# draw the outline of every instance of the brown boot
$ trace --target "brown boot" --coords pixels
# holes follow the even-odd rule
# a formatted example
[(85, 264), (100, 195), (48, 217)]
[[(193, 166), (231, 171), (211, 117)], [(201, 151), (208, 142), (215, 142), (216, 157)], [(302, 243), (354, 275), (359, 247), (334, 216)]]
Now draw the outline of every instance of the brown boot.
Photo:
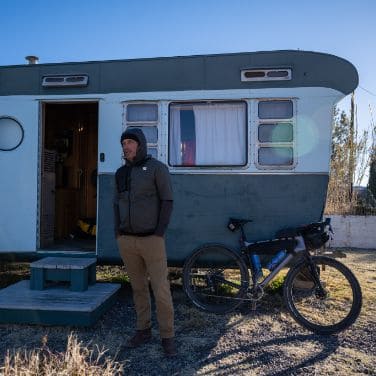
[(150, 341), (152, 337), (151, 328), (143, 330), (137, 330), (135, 334), (128, 340), (125, 346), (129, 348), (135, 348), (140, 346)]
[(177, 356), (177, 350), (175, 344), (174, 338), (162, 338), (162, 346), (166, 357), (173, 357)]

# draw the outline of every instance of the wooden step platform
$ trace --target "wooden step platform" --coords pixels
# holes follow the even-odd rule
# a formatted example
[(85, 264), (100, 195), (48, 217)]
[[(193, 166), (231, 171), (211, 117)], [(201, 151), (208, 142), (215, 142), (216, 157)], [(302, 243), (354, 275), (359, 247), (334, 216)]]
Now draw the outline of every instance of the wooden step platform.
[(98, 283), (91, 285), (84, 291), (78, 292), (72, 291), (65, 286), (56, 285), (43, 290), (34, 290), (30, 289), (30, 280), (24, 280), (0, 290), (0, 323), (18, 323), (54, 325), (89, 326), (94, 324), (103, 313), (115, 302), (117, 293), (120, 288), (120, 284), (104, 283)]
[(58, 257), (47, 257), (30, 264), (31, 271), (30, 288), (33, 290), (42, 290), (47, 286), (48, 282), (68, 282), (70, 286), (71, 291), (86, 291), (89, 285), (95, 284), (96, 280), (96, 258), (80, 258)]

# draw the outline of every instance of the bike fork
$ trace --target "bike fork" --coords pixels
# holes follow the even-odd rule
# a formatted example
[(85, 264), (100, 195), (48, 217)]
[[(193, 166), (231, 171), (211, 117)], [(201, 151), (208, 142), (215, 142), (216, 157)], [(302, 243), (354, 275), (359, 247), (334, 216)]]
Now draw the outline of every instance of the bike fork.
[(323, 284), (321, 283), (320, 276), (318, 270), (318, 266), (316, 266), (312, 259), (311, 255), (307, 255), (306, 259), (308, 264), (308, 267), (316, 287), (316, 293), (318, 297), (324, 298), (326, 295), (326, 291), (324, 288)]

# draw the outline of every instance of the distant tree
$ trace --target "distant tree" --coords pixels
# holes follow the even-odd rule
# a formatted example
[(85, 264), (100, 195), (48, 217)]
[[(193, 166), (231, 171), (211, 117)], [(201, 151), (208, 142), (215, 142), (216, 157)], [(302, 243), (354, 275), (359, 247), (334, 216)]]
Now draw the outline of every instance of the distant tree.
[(372, 134), (372, 142), (370, 150), (370, 168), (369, 175), (368, 188), (369, 190), (372, 194), (374, 199), (376, 199), (376, 125), (373, 118), (371, 108), (370, 109), (371, 118)]
[(370, 169), (369, 177), (368, 186), (369, 191), (371, 192), (374, 198), (376, 198), (376, 155), (372, 160), (371, 162)]
[(350, 145), (350, 120), (346, 113), (343, 110), (340, 114), (337, 108), (335, 109), (332, 139), (331, 162), (330, 172), (330, 176), (328, 188), (327, 203), (326, 210), (332, 213), (335, 212), (343, 212), (344, 203), (350, 203), (352, 188), (350, 172), (352, 170), (349, 166), (350, 162), (350, 155), (349, 151)]
[(331, 165), (326, 208), (326, 213), (346, 214), (351, 213), (357, 203), (353, 193), (353, 186), (360, 185), (364, 179), (370, 165), (369, 130), (365, 130), (359, 134), (356, 119), (356, 109), (354, 97), (352, 95), (350, 116), (343, 111), (339, 112), (337, 108), (335, 109), (332, 139)]

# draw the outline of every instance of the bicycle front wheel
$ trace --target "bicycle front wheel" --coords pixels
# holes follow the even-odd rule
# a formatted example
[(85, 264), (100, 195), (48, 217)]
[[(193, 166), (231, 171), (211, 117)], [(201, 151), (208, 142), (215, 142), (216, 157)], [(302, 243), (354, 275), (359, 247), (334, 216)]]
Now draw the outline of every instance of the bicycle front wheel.
[(205, 311), (216, 313), (226, 313), (232, 311), (242, 303), (242, 299), (246, 293), (249, 283), (249, 276), (246, 264), (236, 252), (220, 244), (206, 245), (196, 250), (186, 261), (183, 268), (183, 284), (185, 292), (190, 299), (196, 306)]
[(323, 289), (318, 288), (309, 265), (306, 260), (291, 268), (287, 275), (284, 287), (284, 299), (288, 309), (293, 318), (300, 324), (309, 330), (319, 334), (332, 334), (343, 330), (347, 328), (356, 320), (360, 313), (362, 302), (361, 288), (355, 276), (346, 266), (334, 259), (322, 256), (312, 257), (313, 265), (317, 272)]

